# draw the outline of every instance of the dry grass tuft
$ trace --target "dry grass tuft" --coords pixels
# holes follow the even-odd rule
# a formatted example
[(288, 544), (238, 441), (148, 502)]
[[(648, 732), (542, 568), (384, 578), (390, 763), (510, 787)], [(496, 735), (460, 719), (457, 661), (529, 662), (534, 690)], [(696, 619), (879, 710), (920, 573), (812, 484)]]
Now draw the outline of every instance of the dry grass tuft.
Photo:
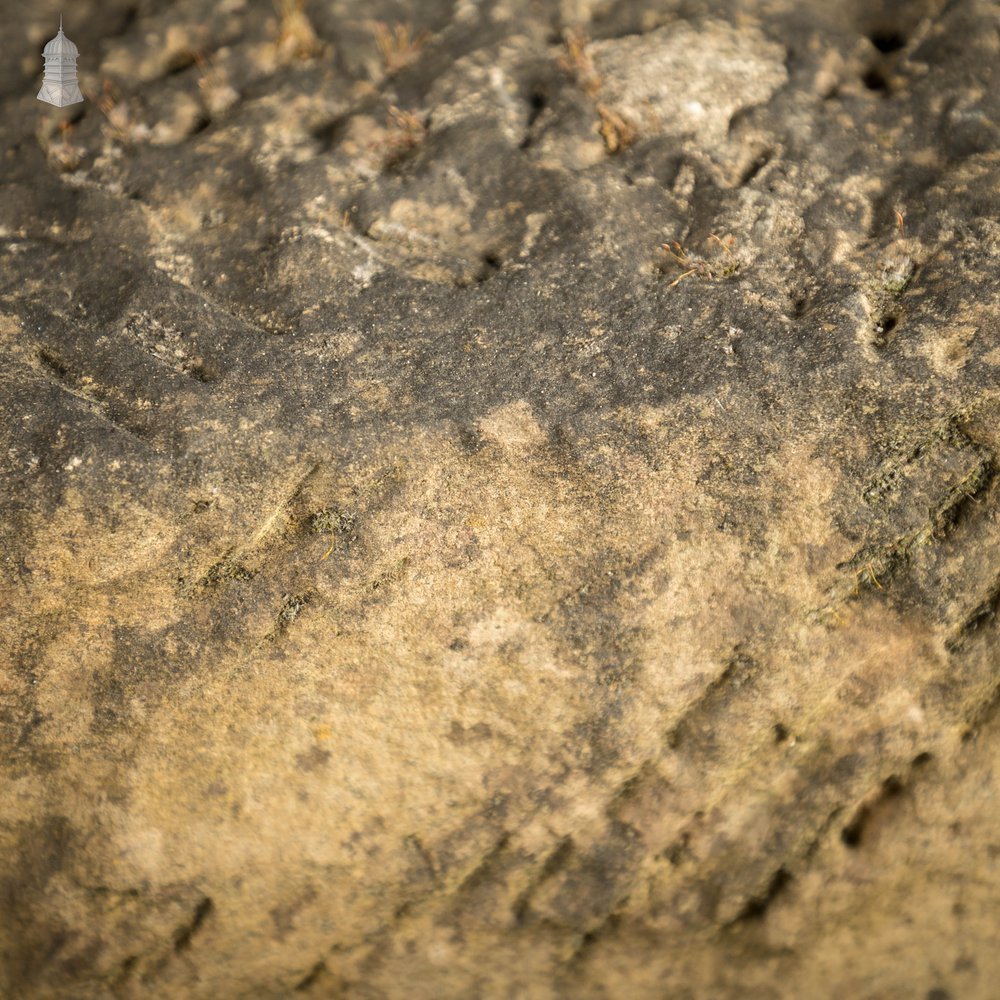
[(382, 21), (373, 21), (370, 25), (387, 74), (391, 75), (413, 62), (430, 37), (430, 33), (425, 28), (414, 34), (410, 25), (397, 22), (393, 27)]
[(53, 166), (61, 173), (71, 173), (79, 168), (87, 152), (85, 148), (74, 144), (70, 141), (74, 128), (73, 122), (64, 120), (59, 122), (59, 141), (48, 144), (46, 151), (48, 157)]
[(560, 67), (572, 77), (580, 88), (592, 98), (596, 98), (601, 88), (603, 82), (587, 50), (589, 39), (580, 29), (568, 29), (564, 36), (564, 51), (558, 59)]
[(220, 67), (210, 58), (196, 52), (195, 59), (199, 69), (198, 85), (201, 98), (206, 110), (211, 117), (216, 117), (233, 107), (239, 100), (240, 95), (230, 84), (228, 74), (224, 67)]
[(719, 278), (732, 277), (739, 269), (740, 263), (733, 253), (735, 238), (729, 235), (724, 239), (714, 234), (710, 234), (704, 243), (713, 250), (703, 255), (690, 254), (676, 239), (660, 245), (665, 255), (661, 262), (660, 269), (666, 271), (680, 269), (682, 273), (671, 282), (669, 287), (674, 287), (686, 278), (694, 276), (709, 280)]
[(600, 120), (600, 133), (604, 140), (609, 153), (615, 153), (626, 148), (635, 142), (639, 135), (636, 126), (603, 103), (597, 102), (596, 107)]
[(314, 58), (323, 52), (324, 46), (305, 10), (305, 0), (274, 0), (279, 17), (278, 35), (275, 45), (279, 59), (285, 63), (300, 59)]
[(387, 124), (386, 131), (377, 143), (373, 144), (372, 149), (378, 154), (382, 169), (392, 166), (420, 144), (425, 138), (427, 131), (426, 122), (415, 113), (390, 105), (387, 111)]
[(131, 102), (124, 99), (120, 91), (110, 79), (104, 79), (100, 96), (85, 94), (98, 108), (107, 120), (102, 125), (102, 132), (108, 138), (126, 145), (147, 140), (151, 131), (147, 125), (135, 119)]
[(599, 119), (598, 129), (609, 153), (616, 153), (626, 148), (636, 141), (639, 136), (637, 126), (597, 98), (604, 82), (588, 51), (589, 38), (580, 29), (570, 29), (565, 33), (563, 50), (558, 59), (559, 65), (594, 103)]

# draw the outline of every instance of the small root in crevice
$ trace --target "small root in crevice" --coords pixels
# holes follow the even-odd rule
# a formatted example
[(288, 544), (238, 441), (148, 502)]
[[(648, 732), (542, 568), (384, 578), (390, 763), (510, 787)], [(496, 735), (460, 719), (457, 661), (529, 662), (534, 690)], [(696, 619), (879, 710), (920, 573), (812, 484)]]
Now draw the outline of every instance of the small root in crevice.
[(308, 520), (308, 527), (311, 532), (321, 534), (327, 534), (330, 538), (329, 546), (319, 560), (325, 561), (334, 551), (338, 536), (350, 534), (355, 524), (355, 515), (332, 507), (328, 507), (311, 515)]

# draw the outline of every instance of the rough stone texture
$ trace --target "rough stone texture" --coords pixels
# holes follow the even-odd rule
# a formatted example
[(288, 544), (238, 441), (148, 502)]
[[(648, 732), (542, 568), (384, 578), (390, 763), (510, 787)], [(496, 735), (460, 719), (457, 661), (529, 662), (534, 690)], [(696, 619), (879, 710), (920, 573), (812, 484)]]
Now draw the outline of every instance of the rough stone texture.
[(1000, 656), (997, 645), (1000, 310), (1000, 13), (990, 0), (734, 0), (334, 0), (276, 7), (263, 0), (81, 0), (65, 11), (89, 102), (60, 113), (33, 100), (56, 5), (4, 2), (0, 97), (0, 333), (2, 345), (2, 662), (0, 666), (0, 995), (15, 998), (610, 998), (995, 997), (998, 975)]

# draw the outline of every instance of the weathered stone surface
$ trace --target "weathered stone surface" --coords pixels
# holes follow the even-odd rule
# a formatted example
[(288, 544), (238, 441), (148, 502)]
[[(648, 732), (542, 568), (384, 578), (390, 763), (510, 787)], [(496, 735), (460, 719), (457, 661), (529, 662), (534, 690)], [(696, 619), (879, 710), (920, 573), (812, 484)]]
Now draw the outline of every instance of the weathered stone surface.
[(988, 0), (846, 3), (665, 0), (217, 3), (78, 2), (71, 17), (87, 101), (68, 116), (35, 102), (40, 49), (59, 13), (6, 2), (0, 83), (1, 613), (0, 683), (0, 995), (21, 998), (161, 997), (572, 998), (993, 997), (1000, 968), (995, 939), (1000, 855), (997, 802), (1000, 398), (998, 11)]

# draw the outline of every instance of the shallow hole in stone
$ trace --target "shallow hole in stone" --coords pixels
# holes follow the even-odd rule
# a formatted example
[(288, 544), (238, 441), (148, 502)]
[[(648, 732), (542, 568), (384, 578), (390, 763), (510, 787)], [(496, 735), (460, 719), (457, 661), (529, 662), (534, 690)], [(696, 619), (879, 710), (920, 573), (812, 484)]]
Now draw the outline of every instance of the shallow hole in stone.
[(485, 281), (500, 270), (502, 266), (502, 261), (499, 256), (493, 253), (487, 253), (482, 256), (480, 269), (476, 275), (476, 280), (479, 282)]
[(535, 122), (548, 105), (548, 99), (545, 93), (540, 89), (535, 88), (530, 94), (528, 101), (530, 109), (527, 123), (529, 128)]
[(948, 990), (941, 988), (933, 988), (926, 993), (926, 1000), (952, 1000), (952, 995)]
[(770, 161), (773, 154), (771, 150), (764, 150), (747, 165), (742, 172), (739, 178), (739, 185), (744, 186), (748, 185)]
[(164, 71), (164, 76), (174, 76), (183, 72), (196, 63), (197, 59), (193, 51), (185, 49), (176, 53), (169, 58), (166, 64)]
[(901, 50), (907, 43), (907, 37), (901, 32), (894, 29), (879, 29), (872, 32), (869, 36), (870, 41), (879, 52), (886, 54)]
[(883, 783), (880, 793), (876, 801), (863, 803), (856, 812), (848, 824), (841, 829), (841, 840), (847, 847), (856, 848), (860, 845), (865, 828), (871, 818), (873, 810), (877, 808), (880, 804), (901, 794), (905, 787), (899, 777), (891, 774)]
[(540, 84), (532, 87), (527, 96), (528, 112), (525, 125), (525, 133), (519, 145), (520, 150), (527, 149), (533, 143), (532, 129), (549, 104), (548, 96)]
[(862, 81), (865, 87), (870, 91), (882, 93), (888, 93), (889, 89), (889, 84), (887, 79), (880, 69), (873, 67), (862, 76)]

